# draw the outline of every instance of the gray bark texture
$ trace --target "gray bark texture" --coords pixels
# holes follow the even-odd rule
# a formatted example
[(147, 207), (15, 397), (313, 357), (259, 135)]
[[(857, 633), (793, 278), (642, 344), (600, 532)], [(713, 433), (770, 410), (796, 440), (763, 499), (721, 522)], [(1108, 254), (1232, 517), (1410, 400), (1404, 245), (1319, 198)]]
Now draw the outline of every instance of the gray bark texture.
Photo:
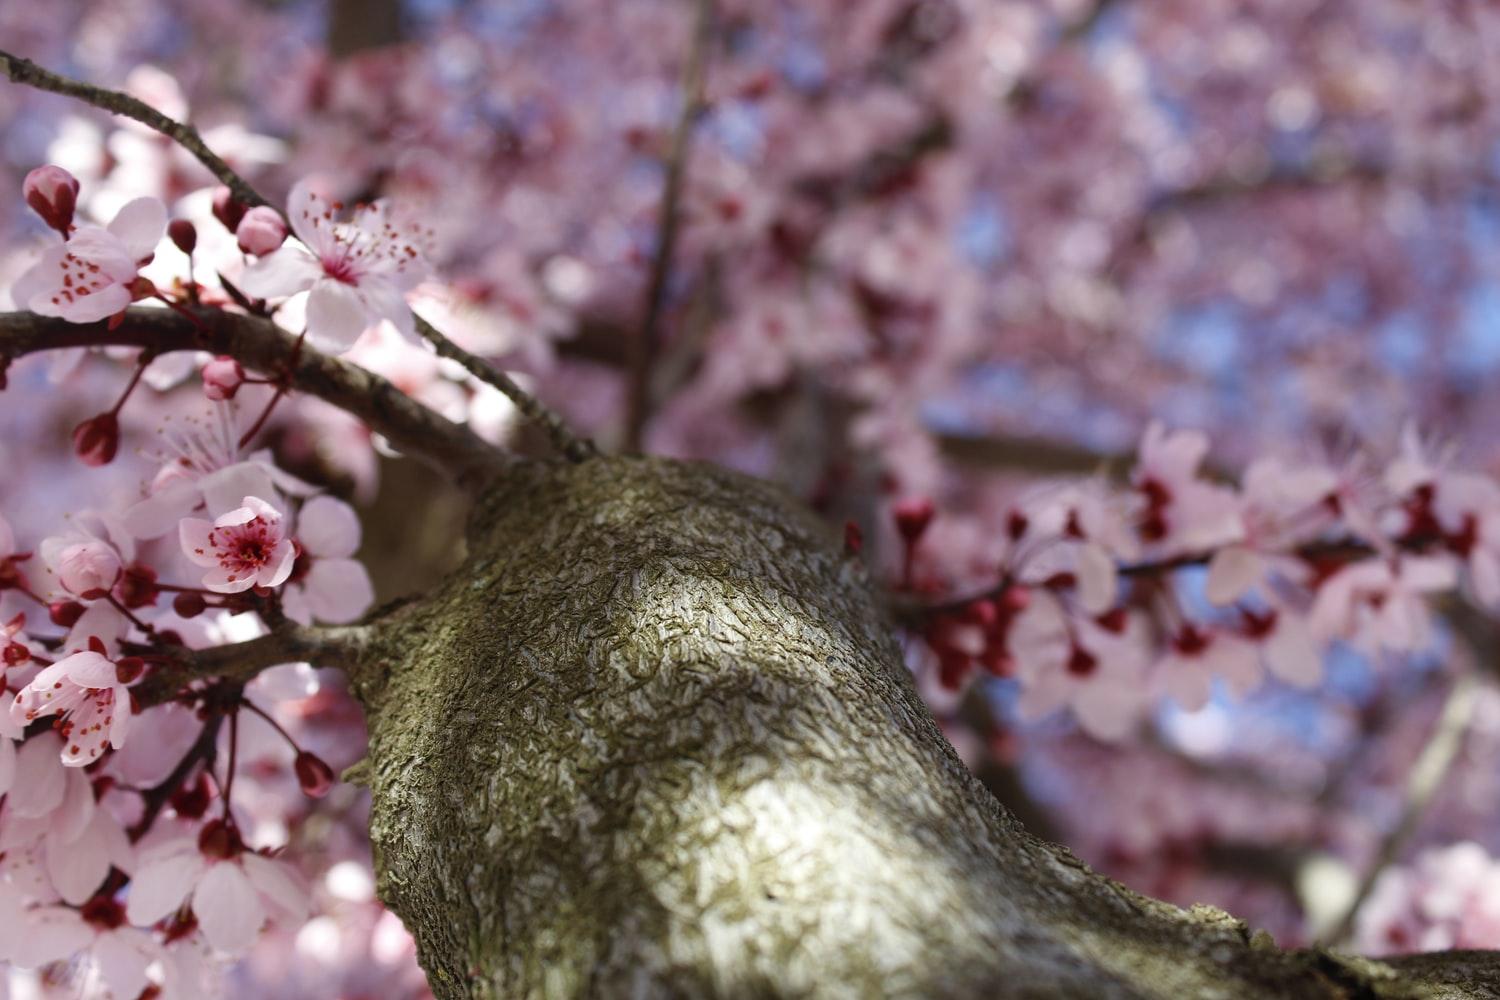
[(381, 897), (406, 921), (438, 998), (689, 997), (758, 998), (925, 997), (984, 998), (1499, 997), (1500, 961), (1481, 952), (1388, 964), (1320, 951), (1285, 952), (1226, 913), (1206, 906), (1184, 910), (1141, 897), (1025, 831), (962, 766), (909, 681), (885, 611), (858, 560), (845, 555), (830, 529), (773, 486), (706, 466), (638, 458), (598, 458), (577, 465), (519, 465), (485, 495), (472, 516), (468, 561), (430, 597), (397, 611), (355, 682), (369, 712), (372, 831)]

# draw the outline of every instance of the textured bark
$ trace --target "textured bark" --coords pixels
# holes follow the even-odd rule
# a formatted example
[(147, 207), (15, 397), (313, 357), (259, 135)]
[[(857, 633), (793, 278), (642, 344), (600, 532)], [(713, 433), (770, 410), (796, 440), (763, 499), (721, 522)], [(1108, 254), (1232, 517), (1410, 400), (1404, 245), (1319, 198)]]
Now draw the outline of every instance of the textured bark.
[(1178, 909), (1138, 896), (1026, 833), (969, 774), (943, 738), (910, 683), (884, 613), (857, 561), (844, 556), (824, 526), (773, 487), (719, 470), (645, 458), (518, 467), (485, 497), (472, 518), (469, 561), (430, 599), (400, 611), (357, 681), (370, 714), (374, 841), (381, 896), (408, 923), (437, 997), (1337, 997), (1500, 996), (1484, 980), (1500, 968), (1491, 956), (1470, 954), (1404, 968), (1319, 952), (1287, 952), (1213, 908)]

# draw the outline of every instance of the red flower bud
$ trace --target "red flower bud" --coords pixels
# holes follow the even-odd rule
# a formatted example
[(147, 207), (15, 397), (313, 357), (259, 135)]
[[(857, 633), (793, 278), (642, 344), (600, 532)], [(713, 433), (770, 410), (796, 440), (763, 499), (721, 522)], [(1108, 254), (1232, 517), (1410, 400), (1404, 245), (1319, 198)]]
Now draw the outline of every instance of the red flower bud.
[(168, 224), (167, 233), (171, 240), (184, 254), (192, 255), (196, 246), (197, 236), (195, 227), (190, 221), (183, 219), (175, 219)]
[(243, 851), (244, 846), (236, 830), (222, 820), (214, 820), (205, 825), (199, 834), (199, 852), (208, 858), (227, 859), (233, 858)]
[(85, 609), (81, 603), (74, 601), (59, 601), (48, 605), (49, 617), (52, 623), (63, 628), (70, 628), (79, 620)]
[(302, 790), (307, 795), (314, 798), (320, 798), (326, 795), (335, 781), (335, 777), (329, 765), (316, 755), (304, 750), (297, 753), (294, 763), (294, 770)]
[(845, 522), (844, 531), (844, 546), (846, 555), (856, 556), (861, 553), (863, 545), (863, 534), (858, 524), (851, 520)]
[(32, 658), (29, 648), (21, 643), (9, 642), (0, 652), (0, 662), (6, 667), (18, 666), (27, 662)]
[(119, 441), (119, 425), (115, 413), (105, 412), (79, 424), (73, 431), (73, 443), (75, 455), (88, 466), (102, 466), (111, 462), (117, 453)]
[(934, 515), (934, 507), (932, 501), (926, 498), (919, 498), (899, 502), (893, 506), (893, 515), (897, 529), (906, 543), (910, 545), (915, 544), (925, 533)]
[(235, 232), (241, 220), (247, 212), (247, 206), (235, 199), (228, 187), (222, 186), (215, 189), (212, 202), (212, 214), (231, 232)]
[(203, 613), (207, 606), (204, 597), (200, 594), (188, 592), (181, 592), (174, 597), (172, 604), (174, 612), (182, 618), (191, 619)]
[(59, 231), (66, 240), (71, 229), (79, 190), (79, 182), (69, 172), (55, 165), (48, 165), (31, 170), (23, 181), (23, 191), (26, 202), (42, 219), (48, 226)]
[(245, 379), (244, 369), (235, 359), (225, 356), (220, 356), (206, 363), (202, 371), (202, 378), (205, 395), (212, 400), (219, 401), (232, 399)]

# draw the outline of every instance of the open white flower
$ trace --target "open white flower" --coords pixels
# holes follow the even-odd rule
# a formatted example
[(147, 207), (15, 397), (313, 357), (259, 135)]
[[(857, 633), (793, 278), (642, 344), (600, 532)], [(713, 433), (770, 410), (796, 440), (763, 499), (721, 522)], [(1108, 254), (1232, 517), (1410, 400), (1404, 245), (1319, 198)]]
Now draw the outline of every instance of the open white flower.
[(386, 319), (410, 339), (414, 333), (414, 319), (404, 297), (426, 276), (427, 268), (422, 250), (426, 237), (414, 227), (396, 223), (384, 201), (357, 208), (353, 222), (335, 222), (334, 211), (342, 207), (315, 195), (304, 180), (290, 192), (288, 214), (293, 233), (304, 246), (288, 244), (263, 257), (244, 271), (239, 287), (247, 294), (264, 300), (310, 291), (306, 309), (308, 338), (316, 347), (339, 352), (349, 349), (366, 329)]

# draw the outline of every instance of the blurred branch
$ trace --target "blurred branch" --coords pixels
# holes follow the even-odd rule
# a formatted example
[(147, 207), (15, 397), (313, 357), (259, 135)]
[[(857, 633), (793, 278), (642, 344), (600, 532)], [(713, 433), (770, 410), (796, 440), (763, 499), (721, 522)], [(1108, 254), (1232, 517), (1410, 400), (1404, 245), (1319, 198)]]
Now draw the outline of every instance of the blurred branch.
[(134, 307), (124, 312), (124, 321), (111, 330), (108, 323), (79, 324), (26, 312), (0, 313), (0, 373), (7, 362), (39, 351), (92, 346), (136, 346), (157, 355), (178, 351), (205, 351), (233, 357), (243, 365), (270, 378), (289, 377), (291, 386), (348, 412), (391, 441), (393, 445), (452, 475), (459, 483), (476, 488), (506, 466), (508, 456), (459, 425), (426, 408), (380, 376), (341, 359), (322, 354), (265, 319), (218, 310), (198, 309), (193, 320), (169, 310)]
[(1399, 858), (1416, 831), (1428, 805), (1458, 756), (1472, 715), (1479, 683), (1475, 673), (1466, 670), (1456, 678), (1431, 735), (1408, 774), (1403, 806), (1397, 823), (1383, 838), (1376, 854), (1342, 916), (1320, 939), (1324, 945), (1336, 945), (1348, 937), (1358, 912), (1383, 872)]
[[(175, 121), (131, 95), (74, 80), (46, 70), (29, 61), (0, 50), (0, 68), (13, 82), (72, 97), (109, 112), (131, 118), (176, 141), (247, 205), (271, 207), (286, 218), (282, 210), (272, 205), (224, 160), (207, 147), (194, 127)], [(416, 328), (440, 355), (460, 363), (470, 374), (505, 393), (525, 418), (542, 426), (556, 449), (571, 461), (582, 461), (597, 453), (593, 443), (573, 433), (563, 419), (490, 364), (453, 343), (421, 317), (416, 315)]]
[(326, 42), (329, 53), (334, 59), (341, 59), (367, 50), (390, 46), (401, 42), (403, 37), (402, 0), (329, 0), (327, 19)]
[(666, 174), (657, 223), (657, 242), (651, 264), (641, 325), (631, 343), (624, 450), (638, 452), (653, 405), (652, 368), (661, 338), (661, 324), (672, 273), (673, 258), (680, 224), (680, 207), (693, 133), (704, 107), (705, 76), (714, 18), (714, 0), (697, 0), (693, 34), (680, 85), (681, 103), (666, 162)]

